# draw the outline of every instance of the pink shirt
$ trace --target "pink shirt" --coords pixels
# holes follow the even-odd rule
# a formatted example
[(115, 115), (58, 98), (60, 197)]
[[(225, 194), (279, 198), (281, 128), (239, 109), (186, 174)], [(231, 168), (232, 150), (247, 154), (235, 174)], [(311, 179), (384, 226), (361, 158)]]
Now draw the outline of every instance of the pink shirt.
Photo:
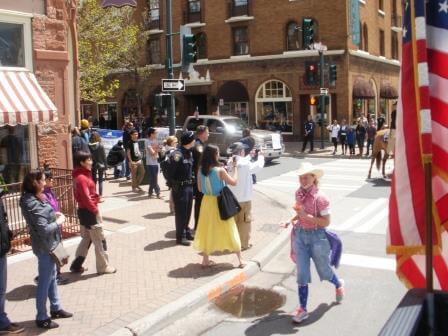
[[(302, 206), (305, 212), (315, 217), (325, 216), (330, 214), (330, 203), (328, 198), (322, 193), (319, 190), (316, 186), (314, 186), (308, 190), (300, 188), (295, 192), (296, 203)], [(316, 225), (309, 223), (306, 218), (303, 220), (297, 220), (294, 224), (295, 226), (299, 226), (304, 229), (315, 229)]]

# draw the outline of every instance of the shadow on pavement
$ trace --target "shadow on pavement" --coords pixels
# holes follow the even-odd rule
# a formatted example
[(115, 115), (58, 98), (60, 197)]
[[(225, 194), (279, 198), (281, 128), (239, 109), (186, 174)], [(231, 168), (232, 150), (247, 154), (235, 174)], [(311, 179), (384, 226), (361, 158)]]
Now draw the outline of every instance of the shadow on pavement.
[(334, 302), (330, 304), (330, 305), (326, 303), (321, 303), (316, 309), (309, 313), (309, 318), (301, 323), (300, 325), (301, 327), (306, 326), (312, 324), (316, 322), (321, 318), (333, 307), (339, 305), (335, 302)]
[(382, 178), (374, 178), (376, 179), (366, 180), (370, 182), (371, 182), (372, 186), (375, 187), (390, 187), (391, 185), (391, 180), (389, 180)]
[(164, 241), (159, 241), (149, 244), (148, 245), (144, 247), (144, 251), (157, 251), (162, 250), (166, 248), (175, 247), (176, 245), (176, 241), (174, 240), (162, 240)]
[[(12, 321), (14, 322), (25, 328), (25, 329), (26, 330), (18, 335), (25, 336), (31, 336), (40, 335), (45, 333), (49, 331), (46, 329), (41, 329), (36, 327), (35, 320), (28, 320), (26, 321)], [(59, 323), (57, 324), (61, 324), (63, 323)]]
[(245, 332), (245, 335), (250, 336), (269, 336), (273, 334), (273, 333), (281, 335), (288, 335), (297, 334), (299, 326), (292, 323), (291, 320), (291, 315), (283, 311), (276, 310), (267, 316), (253, 321), (253, 325), (248, 328)]
[(129, 198), (128, 201), (129, 202), (136, 202), (140, 201), (147, 200), (149, 199), (147, 195), (143, 195), (143, 193), (141, 193), (136, 195), (136, 194), (128, 196), (125, 196)]
[(176, 232), (177, 231), (174, 230), (166, 232), (165, 237), (165, 238), (172, 239), (176, 239)]
[(35, 285), (24, 285), (19, 287), (18, 287), (7, 293), (6, 294), (6, 299), (10, 301), (22, 301), (27, 300), (33, 298), (35, 298), (35, 294), (37, 286)]
[(94, 278), (99, 276), (101, 276), (96, 273), (86, 274), (82, 274), (69, 272), (60, 273), (62, 274), (60, 275), (65, 279), (67, 279), (67, 283), (64, 285), (63, 286), (80, 281), (89, 280), (87, 279)]
[(172, 278), (186, 278), (197, 279), (202, 277), (206, 277), (213, 276), (222, 272), (230, 270), (234, 268), (233, 264), (227, 263), (217, 263), (214, 267), (202, 268), (201, 263), (192, 263), (180, 268), (172, 270), (167, 275)]
[[(170, 216), (174, 216), (168, 212), (155, 212), (143, 216), (143, 218), (148, 219), (163, 219)], [(172, 237), (170, 237), (170, 238), (174, 238)], [(174, 237), (175, 238), (175, 235)]]
[(129, 223), (129, 221), (123, 220), (118, 219), (116, 218), (105, 216), (102, 217), (104, 221), (106, 221), (118, 224), (124, 224)]

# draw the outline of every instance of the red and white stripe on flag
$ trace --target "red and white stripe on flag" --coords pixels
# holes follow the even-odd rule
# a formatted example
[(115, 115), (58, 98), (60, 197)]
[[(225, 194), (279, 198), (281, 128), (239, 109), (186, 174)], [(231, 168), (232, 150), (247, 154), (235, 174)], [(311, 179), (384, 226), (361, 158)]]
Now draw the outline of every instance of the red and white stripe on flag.
[[(447, 96), (448, 84), (448, 6), (446, 0), (429, 0), (427, 7), (427, 14), (425, 18), (425, 0), (410, 0), (406, 2), (403, 32), (403, 47), (399, 99), (397, 109), (395, 159), (395, 168), (391, 189), (387, 251), (397, 255), (397, 274), (408, 287), (425, 288), (425, 192), (424, 163), (433, 160), (434, 166), (432, 183), (433, 187), (433, 239), (435, 256), (434, 261), (434, 288), (448, 289), (448, 235), (446, 231), (448, 216), (448, 155), (447, 151), (448, 135), (448, 101)], [(436, 21), (437, 29), (433, 29)], [(442, 103), (444, 109), (439, 109)]]

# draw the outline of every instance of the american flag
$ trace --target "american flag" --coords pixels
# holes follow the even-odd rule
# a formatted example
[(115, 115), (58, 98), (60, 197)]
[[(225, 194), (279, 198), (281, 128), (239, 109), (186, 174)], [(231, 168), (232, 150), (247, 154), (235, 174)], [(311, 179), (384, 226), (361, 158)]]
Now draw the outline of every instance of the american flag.
[(433, 163), (432, 181), (433, 243), (434, 258), (433, 263), (434, 288), (448, 289), (448, 208), (448, 0), (410, 0), (405, 3), (402, 54), (402, 64), (400, 78), (399, 100), (397, 105), (395, 165), (390, 199), (389, 214), (388, 242), (387, 251), (396, 254), (397, 262), (397, 273), (401, 280), (410, 288), (425, 288), (425, 191), (424, 162)]

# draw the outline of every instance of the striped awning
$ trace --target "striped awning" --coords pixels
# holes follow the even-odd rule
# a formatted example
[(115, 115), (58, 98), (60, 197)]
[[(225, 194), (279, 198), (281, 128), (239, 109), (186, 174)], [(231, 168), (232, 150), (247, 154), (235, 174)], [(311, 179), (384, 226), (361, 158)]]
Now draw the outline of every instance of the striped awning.
[(57, 110), (55, 105), (41, 87), (33, 73), (28, 71), (14, 71), (0, 70), (0, 126), (22, 124), (57, 121)]
[(103, 8), (112, 7), (120, 7), (129, 6), (136, 7), (137, 5), (137, 0), (103, 0), (102, 2), (102, 6)]

